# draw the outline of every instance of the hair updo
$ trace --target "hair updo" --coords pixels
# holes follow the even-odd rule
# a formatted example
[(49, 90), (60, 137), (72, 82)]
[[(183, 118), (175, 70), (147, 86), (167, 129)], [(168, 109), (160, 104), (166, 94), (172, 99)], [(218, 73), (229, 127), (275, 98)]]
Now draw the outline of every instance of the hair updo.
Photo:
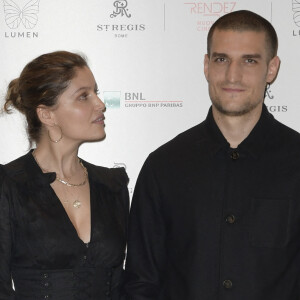
[(58, 51), (42, 55), (29, 62), (24, 68), (19, 77), (11, 81), (8, 86), (7, 93), (5, 98), (4, 111), (10, 114), (12, 106), (25, 115), (27, 122), (27, 132), (31, 146), (33, 141), (37, 142), (39, 141), (42, 124), (40, 121), (36, 111), (39, 105), (44, 105), (50, 107), (55, 105), (58, 98), (68, 86), (72, 78), (74, 78), (76, 72), (76, 68), (82, 68), (87, 66), (86, 59), (77, 54), (65, 51)]

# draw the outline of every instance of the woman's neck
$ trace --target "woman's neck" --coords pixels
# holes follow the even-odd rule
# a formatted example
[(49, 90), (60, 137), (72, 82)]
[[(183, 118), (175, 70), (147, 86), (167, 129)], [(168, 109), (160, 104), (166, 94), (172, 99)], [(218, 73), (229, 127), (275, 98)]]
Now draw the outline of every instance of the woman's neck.
[(37, 145), (36, 149), (34, 150), (34, 154), (35, 158), (40, 166), (44, 171), (51, 172), (56, 172), (60, 177), (64, 178), (68, 178), (72, 177), (82, 169), (79, 162), (78, 157), (78, 150), (79, 146), (72, 145), (66, 145), (66, 143), (62, 141), (56, 144), (52, 143), (47, 140), (41, 140)]

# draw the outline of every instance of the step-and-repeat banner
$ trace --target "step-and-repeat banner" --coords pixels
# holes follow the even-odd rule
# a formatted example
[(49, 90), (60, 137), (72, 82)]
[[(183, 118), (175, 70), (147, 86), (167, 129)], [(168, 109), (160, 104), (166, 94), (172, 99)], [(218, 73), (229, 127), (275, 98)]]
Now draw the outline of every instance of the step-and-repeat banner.
[[(110, 167), (125, 166), (130, 178), (129, 189), (132, 193), (140, 168), (149, 153), (181, 132), (197, 124), (205, 118), (210, 104), (207, 85), (203, 72), (203, 61), (206, 50), (206, 37), (209, 29), (216, 19), (225, 14), (236, 10), (245, 9), (251, 10), (263, 16), (273, 24), (279, 36), (279, 55), (281, 59), (281, 66), (277, 80), (267, 91), (265, 103), (276, 118), (296, 130), (300, 131), (300, 87), (299, 82), (300, 60), (300, 0), (207, 0), (201, 1), (183, 0), (43, 0), (0, 0), (0, 97), (2, 106), (7, 86), (11, 79), (19, 76), (20, 72), (27, 62), (44, 53), (59, 50), (66, 50), (85, 54), (99, 86), (100, 96), (106, 105), (106, 139), (101, 142), (83, 144), (80, 149), (80, 156), (94, 164)], [(4, 164), (26, 153), (29, 146), (23, 117), (17, 112), (10, 115), (0, 114), (0, 163)]]

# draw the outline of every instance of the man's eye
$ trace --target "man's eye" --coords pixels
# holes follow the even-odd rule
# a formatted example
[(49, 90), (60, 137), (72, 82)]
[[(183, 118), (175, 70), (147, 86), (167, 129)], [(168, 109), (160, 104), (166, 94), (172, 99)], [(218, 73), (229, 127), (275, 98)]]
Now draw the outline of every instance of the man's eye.
[(215, 59), (215, 62), (226, 62), (226, 58), (224, 57), (219, 57)]
[(250, 59), (246, 59), (246, 63), (250, 64), (254, 64), (257, 62), (253, 59), (249, 58)]

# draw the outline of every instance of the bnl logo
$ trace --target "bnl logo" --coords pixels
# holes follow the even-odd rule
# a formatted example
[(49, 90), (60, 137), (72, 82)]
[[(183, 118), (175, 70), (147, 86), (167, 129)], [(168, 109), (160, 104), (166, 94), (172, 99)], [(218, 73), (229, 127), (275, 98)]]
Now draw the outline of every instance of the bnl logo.
[(103, 98), (105, 106), (109, 109), (110, 108), (120, 108), (120, 104), (121, 92), (119, 91), (107, 91), (103, 92)]
[(128, 6), (127, 0), (118, 0), (113, 3), (114, 7), (115, 5), (115, 11), (109, 16), (112, 18), (117, 17), (119, 14), (121, 17), (126, 16), (128, 18), (132, 17), (130, 16), (132, 15), (128, 13), (127, 4)]

